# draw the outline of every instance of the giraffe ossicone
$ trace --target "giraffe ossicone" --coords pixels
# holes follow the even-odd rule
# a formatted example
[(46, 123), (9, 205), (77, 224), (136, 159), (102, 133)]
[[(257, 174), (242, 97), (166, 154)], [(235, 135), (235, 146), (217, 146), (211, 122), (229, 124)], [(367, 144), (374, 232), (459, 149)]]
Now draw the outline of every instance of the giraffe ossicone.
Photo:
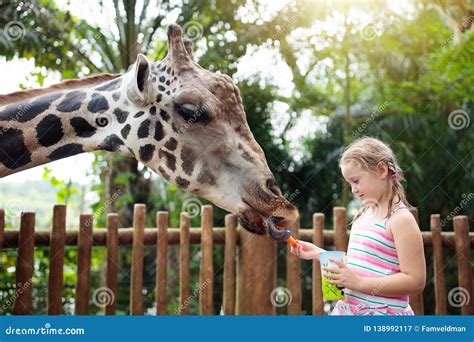
[(210, 73), (193, 60), (192, 42), (182, 39), (182, 29), (175, 24), (168, 27), (168, 54), (162, 61), (154, 62), (139, 54), (135, 63), (123, 74), (104, 74), (83, 79), (66, 81), (48, 88), (29, 90), (0, 96), (0, 177), (81, 153), (104, 150), (135, 158), (171, 183), (187, 191), (210, 200), (216, 205), (236, 215), (244, 228), (259, 235), (267, 231), (267, 219), (271, 218), (279, 226), (289, 225), (297, 219), (298, 211), (282, 194), (268, 165), (263, 150), (255, 139), (248, 125), (239, 90), (228, 75)]

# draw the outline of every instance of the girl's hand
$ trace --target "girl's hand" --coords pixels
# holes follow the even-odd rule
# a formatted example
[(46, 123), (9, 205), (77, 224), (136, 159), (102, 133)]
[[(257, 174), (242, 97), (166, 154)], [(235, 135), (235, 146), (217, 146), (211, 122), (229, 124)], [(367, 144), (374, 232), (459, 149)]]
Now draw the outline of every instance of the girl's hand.
[(292, 246), (290, 246), (290, 252), (294, 254), (303, 259), (312, 259), (316, 258), (319, 248), (315, 245), (306, 241), (298, 240), (298, 244), (296, 248)]
[[(356, 274), (349, 269), (343, 261), (336, 259), (329, 258), (329, 260), (335, 263), (338, 267), (323, 267), (323, 276), (326, 277), (329, 284), (334, 284), (339, 287), (348, 288), (354, 290), (358, 289), (362, 277)], [(326, 273), (330, 271), (332, 273)]]

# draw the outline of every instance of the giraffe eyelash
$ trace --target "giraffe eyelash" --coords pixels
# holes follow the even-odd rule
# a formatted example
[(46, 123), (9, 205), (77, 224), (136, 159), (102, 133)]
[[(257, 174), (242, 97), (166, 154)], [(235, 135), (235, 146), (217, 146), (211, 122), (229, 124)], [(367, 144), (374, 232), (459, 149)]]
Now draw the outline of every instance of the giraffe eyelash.
[(182, 116), (185, 121), (190, 122), (198, 122), (207, 124), (210, 120), (209, 112), (208, 114), (204, 109), (197, 107), (195, 108), (197, 109), (191, 109), (188, 107), (175, 103), (175, 108), (176, 112)]

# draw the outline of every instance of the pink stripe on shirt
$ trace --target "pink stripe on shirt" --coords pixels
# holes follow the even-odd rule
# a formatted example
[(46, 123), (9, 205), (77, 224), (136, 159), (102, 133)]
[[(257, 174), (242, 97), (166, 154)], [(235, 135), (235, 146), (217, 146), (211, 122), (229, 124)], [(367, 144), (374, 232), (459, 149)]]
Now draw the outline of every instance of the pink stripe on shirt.
[(350, 237), (350, 241), (353, 241), (383, 253), (390, 256), (394, 257), (398, 257), (396, 251), (380, 244), (380, 243), (371, 240), (367, 238), (362, 237), (358, 236), (352, 235)]
[(353, 252), (350, 254), (351, 258), (352, 258), (364, 261), (368, 263), (379, 267), (383, 269), (387, 269), (391, 271), (392, 272), (399, 272), (400, 270), (399, 266), (392, 265), (377, 258), (369, 255), (366, 255), (362, 253), (358, 253), (354, 251), (350, 251)]

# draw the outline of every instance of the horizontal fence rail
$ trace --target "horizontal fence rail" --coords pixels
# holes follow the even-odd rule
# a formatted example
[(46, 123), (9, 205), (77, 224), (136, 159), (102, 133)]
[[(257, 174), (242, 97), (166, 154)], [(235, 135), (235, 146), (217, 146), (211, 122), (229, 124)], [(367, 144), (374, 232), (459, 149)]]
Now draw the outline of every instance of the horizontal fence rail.
[[(34, 237), (34, 245), (38, 247), (50, 246), (52, 238), (50, 230), (46, 229), (35, 230)], [(19, 236), (19, 230), (7, 230), (4, 234), (3, 248), (18, 248)], [(119, 228), (117, 233), (118, 235), (118, 242), (120, 246), (131, 246), (133, 241), (133, 228)], [(100, 230), (95, 230), (92, 235), (93, 243), (94, 246), (107, 246), (108, 232), (104, 229), (100, 228)], [(440, 239), (441, 247), (446, 248), (455, 248), (455, 232), (442, 232)], [(181, 232), (180, 228), (168, 228), (166, 237), (168, 245), (179, 245)], [(143, 242), (145, 246), (150, 246), (155, 245), (157, 240), (156, 228), (144, 228), (144, 235)], [(225, 245), (225, 227), (214, 227), (212, 236), (213, 244)], [(77, 246), (79, 231), (78, 229), (71, 229), (66, 232), (64, 246)], [(201, 244), (201, 228), (189, 228), (189, 240), (191, 244)], [(324, 229), (323, 232), (324, 245), (329, 246), (334, 246), (334, 230)], [(311, 228), (302, 228), (299, 232), (299, 239), (306, 241), (312, 241), (313, 232)], [(422, 231), (422, 236), (425, 247), (433, 247), (433, 232)], [(474, 249), (474, 233), (469, 233), (470, 247)], [(240, 243), (240, 237), (237, 235), (237, 243)]]
[[(132, 228), (118, 228), (118, 214), (108, 214), (106, 229), (93, 229), (93, 215), (81, 214), (78, 229), (66, 230), (66, 205), (54, 205), (52, 225), (51, 230), (35, 230), (35, 213), (22, 213), (19, 230), (5, 228), (5, 213), (0, 208), (0, 250), (10, 248), (18, 250), (16, 262), (16, 291), (12, 314), (32, 314), (32, 279), (34, 271), (34, 247), (45, 246), (50, 248), (50, 259), (48, 279), (48, 315), (58, 315), (62, 313), (62, 301), (64, 258), (64, 246), (77, 246), (77, 275), (75, 293), (75, 315), (88, 315), (91, 295), (91, 263), (92, 247), (106, 247), (106, 261), (105, 284), (113, 300), (105, 306), (104, 313), (112, 316), (116, 310), (119, 246), (132, 246), (130, 278), (129, 312), (133, 315), (143, 315), (143, 263), (145, 246), (156, 246), (156, 285), (155, 294), (156, 314), (162, 315), (171, 314), (167, 309), (168, 245), (179, 245), (179, 307), (174, 314), (190, 315), (189, 300), (192, 296), (190, 284), (190, 245), (200, 245), (199, 292), (199, 315), (217, 314), (214, 310), (215, 273), (213, 262), (213, 248), (216, 243), (224, 246), (222, 314), (229, 315), (239, 314), (266, 315), (276, 314), (276, 308), (280, 306), (274, 302), (275, 291), (280, 289), (277, 285), (277, 244), (267, 237), (254, 235), (241, 228), (232, 214), (225, 217), (225, 227), (213, 227), (213, 208), (209, 205), (202, 206), (200, 228), (191, 228), (188, 213), (181, 213), (179, 228), (168, 228), (169, 214), (163, 211), (156, 212), (156, 228), (145, 228), (146, 206), (142, 204), (135, 204)], [(422, 231), (424, 246), (432, 249), (435, 293), (435, 314), (440, 315), (447, 314), (447, 299), (445, 281), (444, 249), (455, 250), (458, 275), (458, 287), (467, 291), (468, 300), (460, 305), (461, 315), (474, 315), (472, 252), (474, 244), (474, 233), (469, 231), (469, 223), (466, 216), (453, 217), (454, 232), (442, 232), (440, 215), (431, 215), (430, 231)], [(337, 207), (333, 211), (333, 229), (325, 229), (325, 215), (320, 213), (313, 214), (313, 228), (301, 229), (298, 222), (289, 227), (296, 238), (312, 242), (321, 247), (346, 251), (349, 239), (346, 209)], [(302, 315), (301, 260), (286, 249), (286, 288), (291, 298), (286, 305), (288, 315)], [(324, 302), (322, 296), (320, 266), (318, 261), (312, 260), (312, 315), (324, 315)], [(410, 295), (410, 303), (417, 315), (424, 315), (423, 293)], [(418, 221), (418, 214), (415, 208), (412, 212)]]

